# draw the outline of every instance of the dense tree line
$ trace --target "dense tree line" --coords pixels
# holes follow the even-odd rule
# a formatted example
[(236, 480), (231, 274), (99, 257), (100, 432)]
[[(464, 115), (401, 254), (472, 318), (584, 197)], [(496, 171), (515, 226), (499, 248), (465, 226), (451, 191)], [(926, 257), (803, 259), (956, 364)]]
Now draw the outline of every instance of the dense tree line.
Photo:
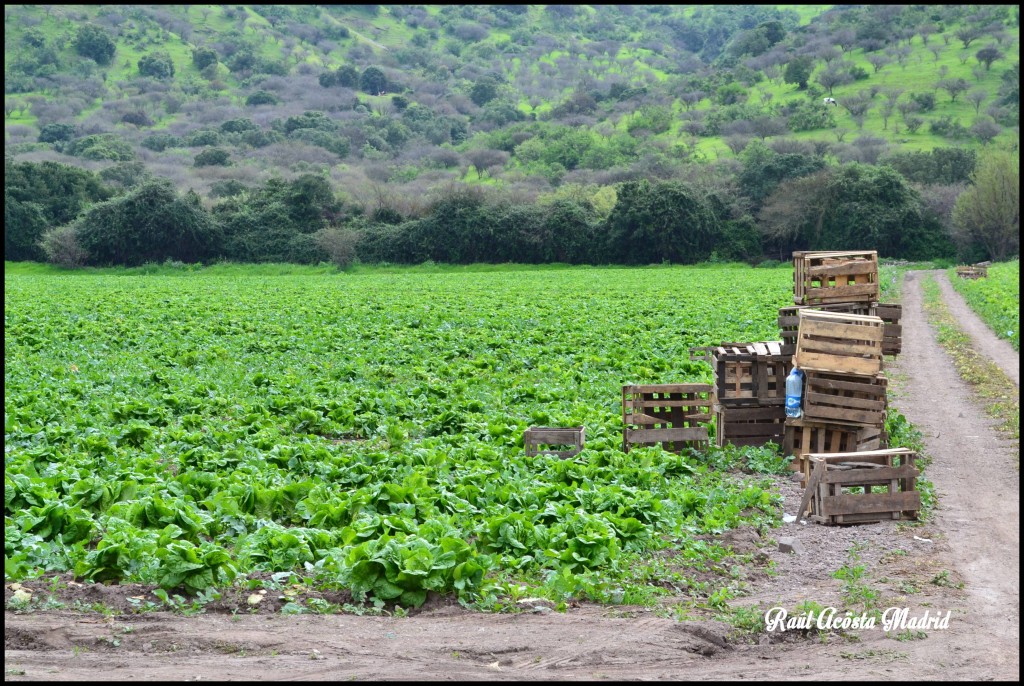
[(828, 165), (802, 155), (749, 147), (738, 175), (739, 198), (718, 182), (697, 179), (629, 180), (615, 185), (615, 203), (604, 213), (586, 196), (557, 198), (544, 203), (528, 203), (461, 184), (442, 191), (420, 216), (407, 217), (385, 203), (367, 216), (359, 205), (342, 202), (324, 177), (308, 173), (289, 181), (274, 178), (261, 186), (225, 188), (223, 198), (205, 205), (194, 192), (178, 193), (167, 180), (149, 178), (112, 188), (99, 174), (57, 163), (7, 162), (5, 180), (5, 260), (49, 260), (71, 265), (137, 265), (164, 260), (315, 263), (332, 260), (344, 265), (352, 260), (414, 264), (430, 260), (446, 263), (492, 262), (602, 264), (694, 263), (710, 260), (758, 261), (767, 255), (785, 259), (792, 250), (878, 249), (882, 256), (913, 259), (944, 258), (981, 251), (993, 258), (1004, 258), (1018, 250), (1017, 181), (1016, 160), (995, 155), (975, 171), (974, 159), (939, 151), (899, 157), (895, 164), (915, 173), (942, 173), (946, 181), (968, 180), (950, 223), (931, 210), (918, 189), (891, 165)]

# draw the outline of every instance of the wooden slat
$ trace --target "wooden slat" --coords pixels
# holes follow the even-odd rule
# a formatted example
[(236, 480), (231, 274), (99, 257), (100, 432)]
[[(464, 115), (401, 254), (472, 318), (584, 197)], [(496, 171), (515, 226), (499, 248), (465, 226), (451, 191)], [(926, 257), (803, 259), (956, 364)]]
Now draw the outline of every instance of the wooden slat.
[(657, 393), (662, 394), (675, 393), (712, 394), (712, 387), (708, 384), (690, 383), (692, 384), (671, 384), (649, 385), (628, 385), (623, 387), (624, 393)]
[(831, 496), (823, 498), (823, 512), (830, 516), (852, 514), (864, 514), (884, 512), (895, 512), (915, 510), (920, 510), (920, 494), (916, 491), (888, 494), (866, 494)]
[(627, 441), (634, 444), (640, 443), (691, 441), (708, 441), (707, 427), (693, 427), (688, 428), (642, 429), (626, 429)]
[(886, 467), (878, 466), (874, 469), (852, 469), (848, 471), (837, 472), (830, 470), (824, 478), (827, 483), (867, 485), (880, 485), (892, 479), (916, 478), (920, 473), (917, 469), (908, 465), (898, 467)]
[(878, 273), (878, 266), (876, 262), (865, 260), (856, 260), (840, 264), (812, 266), (806, 272), (811, 279), (817, 277)]
[(858, 358), (805, 352), (801, 355), (798, 347), (796, 365), (806, 371), (843, 372), (863, 376), (874, 376), (881, 370), (881, 359)]

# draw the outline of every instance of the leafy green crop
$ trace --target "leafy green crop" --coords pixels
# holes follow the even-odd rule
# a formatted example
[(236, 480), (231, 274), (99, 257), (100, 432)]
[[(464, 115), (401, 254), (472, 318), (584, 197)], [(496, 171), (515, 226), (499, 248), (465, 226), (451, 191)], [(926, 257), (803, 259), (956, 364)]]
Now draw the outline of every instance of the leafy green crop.
[[(791, 271), (720, 268), (586, 269), (438, 274), (324, 274), (297, 276), (19, 275), (5, 276), (5, 572), (11, 580), (68, 570), (89, 581), (133, 581), (196, 593), (231, 583), (237, 575), (310, 571), (323, 583), (349, 589), (359, 598), (419, 606), (431, 590), (472, 602), (513, 578), (556, 595), (572, 591), (610, 597), (631, 579), (630, 560), (668, 546), (704, 556), (698, 536), (745, 524), (769, 524), (779, 519), (778, 497), (758, 475), (786, 469), (773, 449), (672, 454), (653, 447), (621, 453), (621, 385), (711, 380), (710, 367), (689, 360), (690, 346), (777, 338), (776, 309), (790, 301)], [(524, 456), (521, 434), (530, 425), (587, 426), (585, 450), (573, 460)]]
[(1008, 340), (1015, 350), (1020, 351), (1019, 324), (1020, 314), (1019, 289), (1019, 259), (1008, 262), (993, 264), (987, 269), (988, 277), (975, 280), (963, 279), (956, 276), (955, 269), (949, 269), (949, 277), (956, 290), (961, 293), (974, 311), (979, 315), (998, 337)]

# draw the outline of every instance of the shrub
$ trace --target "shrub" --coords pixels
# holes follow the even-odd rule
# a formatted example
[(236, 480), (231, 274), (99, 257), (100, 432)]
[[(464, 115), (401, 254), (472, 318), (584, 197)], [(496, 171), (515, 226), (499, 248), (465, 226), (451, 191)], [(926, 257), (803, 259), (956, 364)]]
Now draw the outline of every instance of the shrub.
[(202, 151), (194, 157), (194, 167), (213, 166), (230, 166), (230, 154), (225, 150), (213, 147)]
[(42, 126), (38, 137), (38, 141), (44, 143), (57, 143), (69, 141), (75, 136), (75, 128), (72, 124), (54, 123), (49, 123)]
[(356, 258), (359, 235), (355, 232), (347, 229), (333, 228), (319, 230), (314, 236), (316, 243), (328, 256), (331, 262), (343, 269), (351, 265)]
[(249, 95), (246, 99), (246, 105), (251, 106), (262, 105), (266, 104), (275, 105), (280, 103), (280, 99), (275, 94), (265, 90), (259, 90)]
[(88, 253), (82, 246), (78, 238), (76, 230), (70, 224), (49, 229), (44, 233), (40, 242), (40, 246), (48, 261), (53, 264), (67, 268), (75, 268), (83, 266), (88, 258)]
[(140, 76), (148, 76), (157, 79), (167, 79), (172, 78), (175, 72), (173, 62), (167, 52), (156, 52), (145, 55), (138, 60), (138, 68)]
[(103, 28), (93, 24), (85, 24), (77, 31), (73, 45), (78, 54), (91, 59), (101, 65), (109, 65), (115, 53), (116, 44)]
[(152, 134), (141, 141), (140, 146), (158, 153), (172, 147), (180, 147), (184, 146), (184, 141), (179, 137), (166, 133)]

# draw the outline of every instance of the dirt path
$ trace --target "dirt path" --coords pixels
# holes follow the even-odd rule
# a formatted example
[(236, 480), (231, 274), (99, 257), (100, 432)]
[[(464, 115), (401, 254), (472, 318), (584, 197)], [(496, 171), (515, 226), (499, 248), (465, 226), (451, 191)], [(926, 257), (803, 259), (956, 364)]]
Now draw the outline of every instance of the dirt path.
[(950, 312), (964, 330), (970, 335), (974, 349), (991, 359), (1019, 386), (1019, 355), (1007, 341), (994, 336), (989, 328), (970, 307), (961, 295), (952, 286), (945, 271), (934, 271), (933, 273), (939, 286), (944, 300)]
[[(769, 535), (797, 537), (805, 549), (801, 555), (780, 554), (774, 541), (747, 530), (728, 533), (730, 543), (774, 563), (775, 576), (761, 569), (746, 569), (747, 593), (734, 601), (733, 606), (790, 607), (809, 599), (824, 605), (842, 605), (841, 584), (832, 575), (855, 546), (869, 572), (866, 582), (880, 594), (880, 607), (909, 607), (915, 617), (924, 611), (952, 613), (950, 628), (898, 639), (877, 629), (858, 633), (857, 641), (834, 634), (824, 639), (790, 632), (747, 643), (730, 639), (731, 626), (717, 621), (679, 621), (644, 608), (583, 606), (560, 613), (545, 611), (485, 616), (445, 603), (404, 618), (259, 614), (211, 614), (188, 618), (163, 612), (107, 617), (67, 612), (5, 613), (5, 679), (10, 680), (270, 680), (447, 679), (486, 680), (710, 679), (831, 680), (1015, 680), (1019, 678), (1019, 480), (1007, 442), (998, 437), (934, 339), (921, 308), (920, 273), (908, 273), (903, 291), (903, 353), (889, 369), (891, 402), (923, 431), (933, 463), (927, 471), (943, 501), (932, 523), (911, 527), (894, 522), (843, 528), (790, 523)], [(140, 593), (138, 588), (77, 587), (85, 600)], [(785, 512), (795, 513), (802, 491), (791, 479), (779, 478)], [(38, 582), (33, 590), (43, 596), (47, 582)]]
[[(941, 502), (935, 522), (948, 540), (950, 558), (963, 577), (972, 601), (972, 612), (964, 619), (986, 638), (973, 648), (990, 665), (1004, 664), (1019, 672), (1019, 472), (1014, 463), (1012, 443), (994, 432), (995, 422), (986, 416), (971, 399), (971, 389), (959, 377), (935, 339), (923, 311), (921, 283), (925, 273), (908, 272), (903, 285), (903, 349), (893, 369), (902, 379), (892, 403), (923, 432), (933, 462), (927, 471)], [(999, 342), (983, 322), (971, 313), (940, 272), (930, 272), (937, 275), (943, 294), (959, 324), (976, 341), (988, 341), (977, 346), (979, 350), (997, 349)]]

